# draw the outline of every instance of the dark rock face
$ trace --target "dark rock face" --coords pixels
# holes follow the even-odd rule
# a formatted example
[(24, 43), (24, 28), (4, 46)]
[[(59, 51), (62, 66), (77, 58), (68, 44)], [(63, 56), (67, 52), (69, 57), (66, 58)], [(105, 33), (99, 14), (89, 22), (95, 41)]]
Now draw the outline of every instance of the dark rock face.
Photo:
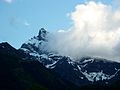
[(39, 32), (38, 36), (37, 36), (39, 40), (46, 40), (46, 36), (48, 32), (43, 28), (42, 27), (39, 31)]
[(4, 53), (5, 54), (11, 54), (11, 52), (15, 53), (17, 51), (15, 49), (6, 42), (2, 43), (0, 45), (0, 52)]

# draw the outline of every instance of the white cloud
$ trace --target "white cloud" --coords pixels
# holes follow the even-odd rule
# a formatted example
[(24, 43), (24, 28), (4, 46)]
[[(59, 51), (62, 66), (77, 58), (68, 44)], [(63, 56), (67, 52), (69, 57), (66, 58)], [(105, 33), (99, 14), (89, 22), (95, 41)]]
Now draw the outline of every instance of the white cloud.
[[(52, 50), (55, 50), (61, 54), (69, 55), (70, 56), (75, 58), (79, 57), (88, 56), (100, 57), (113, 60), (120, 60), (120, 10), (116, 8), (114, 11), (112, 8), (112, 6), (101, 3), (97, 3), (93, 1), (91, 1), (85, 4), (81, 4), (76, 6), (74, 11), (70, 14), (70, 18), (71, 18), (73, 22), (73, 26), (66, 32), (64, 33), (60, 33), (62, 32), (57, 33), (56, 37), (54, 41), (50, 41), (50, 46)], [(55, 43), (54, 45), (52, 44)], [(51, 46), (53, 45), (54, 47)]]
[(24, 23), (25, 26), (30, 26), (30, 22), (29, 24), (26, 20)]
[(7, 3), (12, 3), (14, 1), (12, 0), (3, 0)]

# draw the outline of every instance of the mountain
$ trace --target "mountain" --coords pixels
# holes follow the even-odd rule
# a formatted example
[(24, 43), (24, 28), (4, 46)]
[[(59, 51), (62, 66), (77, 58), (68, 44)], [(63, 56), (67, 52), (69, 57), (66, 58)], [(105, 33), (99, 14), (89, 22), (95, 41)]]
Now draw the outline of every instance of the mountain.
[(63, 79), (53, 71), (50, 70), (44, 67), (39, 61), (35, 60), (33, 60), (31, 56), (21, 50), (17, 50), (11, 46), (11, 45), (6, 42), (2, 43), (0, 43), (0, 90), (71, 90), (69, 89), (76, 90), (77, 88), (77, 86), (72, 83), (68, 82), (68, 81)]
[[(75, 84), (76, 85), (82, 88), (86, 88), (88, 87), (92, 88), (96, 86), (97, 86), (97, 88), (101, 87), (102, 88), (107, 88), (114, 87), (120, 88), (120, 69), (120, 63), (100, 58), (89, 57), (85, 57), (75, 60), (68, 56), (63, 56), (58, 53), (52, 52), (51, 50), (51, 52), (46, 48), (48, 44), (49, 33), (43, 28), (39, 30), (39, 32), (38, 36), (35, 36), (23, 44), (19, 50), (21, 50), (25, 52), (25, 53), (30, 55), (35, 61), (38, 61), (44, 65), (42, 66), (44, 66), (50, 70), (56, 72), (59, 76), (68, 81)], [(119, 84), (115, 84), (116, 82), (119, 83)]]
[(100, 58), (89, 57), (85, 57), (75, 60), (68, 56), (64, 56), (54, 52), (47, 50), (48, 40), (48, 36), (49, 32), (48, 32), (43, 28), (39, 30), (39, 34), (30, 39), (22, 45), (20, 49), (16, 49), (6, 42), (2, 43), (0, 43), (0, 90), (80, 90), (91, 90), (107, 90), (109, 89), (116, 90), (120, 89), (120, 63)]

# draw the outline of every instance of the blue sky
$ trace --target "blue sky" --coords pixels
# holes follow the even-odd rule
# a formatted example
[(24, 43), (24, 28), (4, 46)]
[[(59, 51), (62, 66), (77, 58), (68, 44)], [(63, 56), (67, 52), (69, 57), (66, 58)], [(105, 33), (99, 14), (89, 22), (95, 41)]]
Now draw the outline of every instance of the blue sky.
[[(9, 42), (12, 45), (17, 48), (19, 48), (23, 42), (27, 41), (30, 38), (36, 35), (37, 35), (38, 31), (42, 26), (50, 32), (53, 32), (62, 29), (66, 30), (67, 29), (71, 26), (71, 21), (69, 17), (67, 17), (67, 14), (73, 11), (74, 11), (74, 9), (77, 4), (84, 3), (90, 0), (0, 0), (0, 42), (5, 41)], [(111, 0), (105, 0), (101, 1), (101, 0), (95, 0), (98, 1), (109, 4), (111, 3)]]

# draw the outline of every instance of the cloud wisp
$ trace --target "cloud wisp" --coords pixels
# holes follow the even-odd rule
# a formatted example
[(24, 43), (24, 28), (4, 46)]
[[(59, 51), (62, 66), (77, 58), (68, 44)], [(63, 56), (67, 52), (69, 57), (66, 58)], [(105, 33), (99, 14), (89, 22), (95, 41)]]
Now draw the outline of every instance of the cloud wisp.
[[(68, 30), (63, 31), (61, 32), (55, 33), (56, 38), (53, 39), (55, 40), (50, 40), (49, 43), (49, 48), (50, 46), (51, 50), (54, 50), (60, 53), (61, 54), (68, 55), (74, 58), (78, 58), (86, 56), (98, 57), (113, 60), (120, 60), (120, 9), (113, 9), (111, 5), (104, 4), (99, 2), (97, 3), (93, 1), (91, 1), (85, 4), (81, 4), (76, 6), (74, 11), (73, 12), (69, 14), (71, 19), (73, 23), (72, 27)], [(54, 46), (53, 44), (54, 42)]]
[(13, 0), (2, 0), (5, 1), (6, 3), (10, 3), (9, 4), (13, 2)]
[(26, 20), (24, 20), (20, 18), (15, 17), (11, 17), (10, 20), (10, 25), (17, 27), (15, 26), (19, 27), (20, 26), (24, 26), (29, 27), (30, 25), (30, 23)]
[(27, 27), (30, 26), (30, 23), (27, 21), (26, 20), (23, 24)]

